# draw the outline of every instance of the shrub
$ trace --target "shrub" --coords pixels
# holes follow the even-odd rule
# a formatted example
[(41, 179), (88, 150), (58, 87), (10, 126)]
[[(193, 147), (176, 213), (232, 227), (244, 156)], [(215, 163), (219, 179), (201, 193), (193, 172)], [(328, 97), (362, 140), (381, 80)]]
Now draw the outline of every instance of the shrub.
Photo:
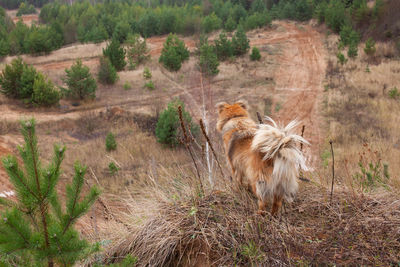
[(353, 43), (351, 43), (348, 49), (348, 56), (349, 58), (353, 58), (357, 57), (358, 53), (358, 48), (357, 44)]
[(232, 42), (233, 52), (234, 55), (239, 56), (247, 53), (250, 47), (249, 42), (249, 40), (246, 35), (245, 32), (242, 27), (239, 26), (237, 30), (232, 38)]
[(261, 13), (257, 12), (247, 17), (244, 23), (244, 26), (246, 30), (250, 30), (252, 29), (259, 28), (270, 25), (272, 20), (270, 16), (266, 13)]
[(150, 90), (154, 90), (155, 88), (155, 86), (152, 80), (151, 80), (147, 82), (146, 82), (144, 86), (146, 89)]
[(347, 61), (347, 60), (344, 55), (343, 53), (339, 52), (337, 54), (338, 63), (341, 63), (339, 64), (344, 65)]
[(143, 77), (147, 80), (152, 78), (152, 75), (148, 67), (145, 67), (143, 73)]
[(341, 29), (343, 25), (348, 24), (349, 24), (347, 12), (345, 6), (341, 0), (331, 0), (328, 6), (325, 10), (325, 21), (328, 26), (336, 32), (338, 33)]
[(133, 35), (129, 35), (126, 42), (127, 46), (126, 50), (127, 52), (127, 56), (129, 67), (129, 69), (135, 69), (138, 65), (142, 63), (150, 57), (149, 52), (145, 39), (143, 39), (137, 34)]
[(115, 39), (112, 39), (112, 40), (103, 51), (103, 56), (108, 57), (110, 61), (117, 71), (122, 71), (126, 64), (125, 57), (126, 52), (124, 48), (122, 47), (121, 46), (119, 41)]
[(20, 156), (24, 164), (25, 170), (22, 170), (16, 157), (10, 155), (2, 159), (3, 165), (7, 172), (10, 180), (16, 190), (16, 200), (6, 199), (1, 199), (0, 203), (4, 208), (1, 213), (0, 227), (1, 239), (0, 254), (8, 257), (2, 257), (2, 263), (6, 266), (65, 266), (72, 266), (78, 261), (85, 258), (99, 250), (99, 244), (91, 244), (81, 238), (74, 226), (78, 219), (88, 211), (99, 195), (99, 190), (93, 186), (85, 197), (81, 196), (86, 171), (86, 167), (77, 162), (74, 167), (75, 171), (71, 184), (67, 185), (65, 197), (65, 209), (61, 207), (60, 195), (57, 189), (57, 185), (61, 172), (60, 167), (65, 155), (65, 146), (54, 145), (54, 155), (52, 160), (46, 167), (42, 166), (39, 157), (35, 127), (35, 120), (31, 120), (22, 122), (22, 132), (25, 142), (23, 146), (19, 148)]
[(192, 119), (189, 113), (185, 109), (184, 104), (180, 99), (175, 99), (169, 103), (167, 108), (161, 112), (156, 125), (156, 131), (155, 131), (158, 142), (172, 147), (176, 146), (180, 144), (179, 140), (181, 140), (182, 136), (178, 112), (178, 107), (181, 106), (182, 108), (182, 113), (185, 123), (189, 128), (193, 135), (196, 135), (198, 131), (198, 126), (192, 123)]
[(368, 38), (365, 44), (364, 52), (368, 55), (370, 56), (374, 55), (376, 51), (375, 42), (371, 37), (369, 38)]
[(219, 36), (219, 38), (215, 40), (215, 47), (217, 56), (219, 60), (225, 60), (233, 56), (233, 50), (232, 43), (227, 37), (225, 33), (221, 33)]
[(110, 174), (113, 176), (121, 169), (113, 162), (110, 162), (108, 166)]
[(77, 60), (71, 67), (70, 69), (65, 69), (66, 77), (62, 80), (67, 84), (68, 88), (66, 91), (66, 94), (73, 99), (82, 100), (88, 98), (92, 99), (95, 98), (95, 94), (97, 87), (96, 82), (92, 76), (88, 67), (83, 65), (81, 60)]
[(34, 81), (32, 98), (31, 100), (34, 105), (43, 106), (51, 106), (59, 103), (60, 98), (60, 94), (51, 81), (52, 80), (46, 80), (43, 74), (39, 72)]
[(207, 40), (200, 46), (199, 53), (199, 60), (198, 64), (200, 68), (201, 72), (211, 76), (213, 75), (217, 75), (219, 72), (218, 68), (219, 64), (218, 58), (215, 51), (215, 47), (212, 46), (208, 44)]
[(349, 45), (354, 44), (358, 44), (360, 40), (360, 37), (358, 33), (349, 25), (345, 25), (341, 28), (340, 35), (340, 40), (342, 44), (346, 46)]
[(165, 68), (169, 69), (171, 71), (178, 71), (181, 67), (182, 62), (188, 59), (189, 57), (189, 52), (185, 45), (183, 41), (179, 39), (176, 35), (172, 34), (170, 34), (167, 38), (164, 44), (161, 55), (159, 59), (159, 62), (163, 64)]
[(126, 81), (123, 86), (124, 89), (127, 90), (128, 90), (132, 88), (132, 84), (131, 86), (130, 82)]
[(117, 146), (117, 145), (114, 134), (111, 132), (109, 132), (106, 137), (106, 149), (107, 151), (111, 151), (116, 150)]
[(10, 45), (7, 38), (4, 38), (0, 39), (0, 61), (2, 57), (7, 56), (10, 52)]
[(253, 47), (252, 50), (252, 52), (250, 56), (250, 59), (253, 61), (257, 60), (257, 61), (261, 59), (261, 56), (260, 51), (257, 47)]
[(398, 99), (400, 97), (400, 93), (397, 87), (392, 88), (390, 91), (389, 89), (389, 94), (388, 92), (390, 98), (394, 99)]
[(106, 84), (114, 84), (118, 79), (119, 78), (116, 70), (112, 64), (111, 63), (108, 57), (101, 57), (100, 60), (100, 64), (98, 74), (98, 78), (101, 83)]
[(124, 21), (120, 21), (116, 26), (113, 32), (112, 39), (118, 40), (121, 43), (125, 42), (131, 30), (131, 28), (128, 22)]

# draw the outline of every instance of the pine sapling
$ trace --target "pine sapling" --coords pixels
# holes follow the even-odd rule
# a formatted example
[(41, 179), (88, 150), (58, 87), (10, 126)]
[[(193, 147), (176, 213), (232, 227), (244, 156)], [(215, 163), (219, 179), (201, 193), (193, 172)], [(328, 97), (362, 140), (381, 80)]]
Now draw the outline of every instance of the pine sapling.
[(15, 156), (10, 155), (2, 159), (3, 163), (11, 182), (14, 186), (17, 200), (13, 201), (5, 198), (0, 198), (0, 204), (6, 209), (1, 213), (0, 228), (0, 256), (8, 255), (0, 260), (4, 263), (19, 266), (23, 265), (30, 266), (71, 266), (78, 261), (97, 251), (99, 247), (99, 243), (91, 244), (80, 238), (78, 233), (74, 228), (76, 221), (89, 210), (99, 195), (99, 191), (96, 187), (92, 187), (85, 197), (81, 197), (86, 167), (77, 162), (74, 167), (75, 173), (71, 184), (66, 186), (66, 193), (65, 208), (62, 207), (56, 187), (61, 173), (60, 167), (66, 150), (65, 146), (54, 145), (54, 155), (50, 163), (44, 167), (40, 159), (35, 131), (35, 121), (33, 119), (21, 122), (23, 136), (25, 141), (24, 145), (18, 148), (24, 167), (23, 169)]

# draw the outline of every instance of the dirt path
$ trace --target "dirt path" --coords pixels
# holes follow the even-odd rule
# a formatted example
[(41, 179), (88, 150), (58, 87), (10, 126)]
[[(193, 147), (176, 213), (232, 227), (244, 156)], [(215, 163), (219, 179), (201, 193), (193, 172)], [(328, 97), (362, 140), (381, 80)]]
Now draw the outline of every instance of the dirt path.
[(300, 28), (293, 24), (284, 22), (283, 26), (291, 33), (280, 59), (279, 67), (274, 76), (276, 84), (275, 90), (276, 94), (282, 96), (286, 99), (277, 115), (278, 119), (286, 123), (294, 119), (300, 120), (305, 127), (304, 137), (311, 142), (311, 147), (307, 150), (311, 150), (312, 160), (313, 164), (318, 159), (319, 151), (319, 145), (323, 141), (323, 137), (320, 127), (320, 118), (318, 106), (320, 101), (320, 97), (323, 90), (323, 83), (326, 65), (325, 60), (326, 53), (322, 41), (321, 34), (316, 31), (309, 26), (305, 26)]

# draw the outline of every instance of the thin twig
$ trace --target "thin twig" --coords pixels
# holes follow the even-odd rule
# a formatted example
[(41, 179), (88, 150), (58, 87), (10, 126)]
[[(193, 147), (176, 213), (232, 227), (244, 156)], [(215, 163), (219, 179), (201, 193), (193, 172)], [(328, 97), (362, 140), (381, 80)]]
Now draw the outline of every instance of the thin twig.
[(335, 174), (334, 165), (335, 164), (334, 159), (333, 142), (331, 139), (329, 142), (331, 147), (332, 161), (332, 182), (331, 186), (330, 203), (332, 204), (333, 191), (334, 185)]
[[(302, 181), (310, 182), (310, 180), (304, 177), (301, 169), (300, 167), (300, 172), (299, 179)], [(303, 137), (304, 136), (305, 126), (304, 124), (302, 127), (301, 133), (301, 137)], [(301, 141), (300, 146), (300, 151), (302, 152), (303, 147), (303, 143)]]
[(212, 144), (206, 132), (203, 120), (201, 118), (200, 121), (199, 121), (202, 132), (206, 140), (210, 147), (216, 161), (220, 170), (222, 176), (225, 177), (224, 173), (217, 156)]
[(196, 161), (195, 161), (193, 153), (189, 144), (191, 139), (189, 139), (189, 137), (187, 134), (186, 128), (184, 122), (182, 112), (182, 108), (180, 105), (178, 108), (178, 112), (181, 126), (183, 133), (183, 143), (188, 151), (191, 157), (195, 167), (200, 185), (201, 190), (203, 195), (204, 195), (204, 188), (202, 183), (200, 174)]

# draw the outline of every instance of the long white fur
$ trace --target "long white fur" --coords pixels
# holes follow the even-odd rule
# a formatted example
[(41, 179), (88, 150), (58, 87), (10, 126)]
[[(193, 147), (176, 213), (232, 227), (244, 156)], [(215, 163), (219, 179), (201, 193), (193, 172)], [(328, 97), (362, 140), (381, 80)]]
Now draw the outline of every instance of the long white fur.
[(257, 194), (263, 199), (277, 195), (283, 196), (285, 200), (292, 201), (293, 197), (298, 189), (297, 177), (300, 169), (304, 170), (308, 170), (305, 158), (303, 154), (298, 148), (298, 143), (309, 144), (309, 142), (302, 137), (294, 133), (294, 128), (299, 124), (296, 120), (292, 121), (284, 127), (279, 126), (272, 118), (266, 116), (266, 120), (272, 124), (261, 124), (256, 131), (252, 143), (251, 147), (253, 151), (258, 151), (264, 154), (263, 160), (273, 160), (274, 166), (272, 177), (268, 182), (268, 183), (260, 181), (257, 184)]

